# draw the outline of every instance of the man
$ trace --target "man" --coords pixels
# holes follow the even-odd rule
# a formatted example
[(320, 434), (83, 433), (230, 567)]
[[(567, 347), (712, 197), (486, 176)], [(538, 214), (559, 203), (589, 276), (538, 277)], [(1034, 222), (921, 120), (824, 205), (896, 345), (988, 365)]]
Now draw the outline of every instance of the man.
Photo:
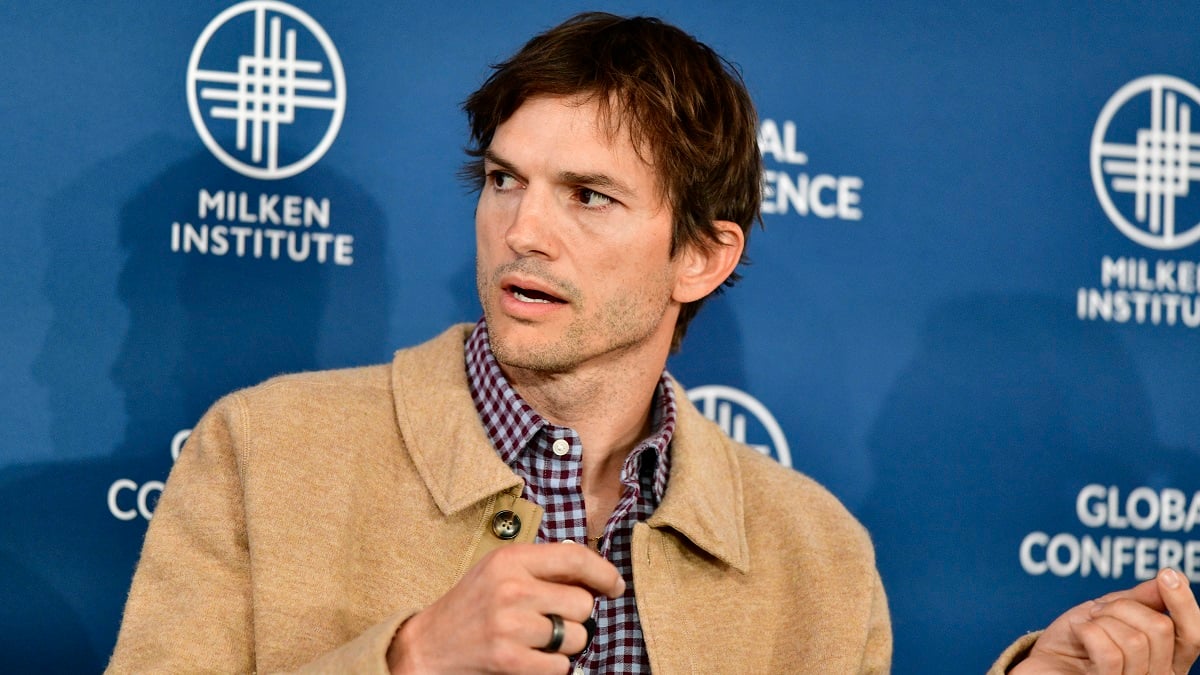
[[(460, 673), (756, 672), (877, 673), (889, 670), (891, 639), (886, 603), (867, 535), (833, 497), (811, 481), (731, 441), (693, 408), (662, 369), (703, 299), (733, 279), (759, 205), (761, 180), (753, 107), (739, 78), (717, 55), (685, 34), (656, 20), (586, 13), (534, 38), (466, 101), (474, 145), (469, 173), (477, 182), (477, 283), (485, 320), (397, 354), (390, 366), (283, 377), (224, 398), (200, 422), (176, 464), (149, 530), (110, 670)], [(1067, 613), (1038, 639), (1021, 641), (998, 663), (1036, 672), (1083, 672), (1093, 655), (1142, 672), (1184, 672), (1196, 655), (1200, 611), (1179, 574)]]

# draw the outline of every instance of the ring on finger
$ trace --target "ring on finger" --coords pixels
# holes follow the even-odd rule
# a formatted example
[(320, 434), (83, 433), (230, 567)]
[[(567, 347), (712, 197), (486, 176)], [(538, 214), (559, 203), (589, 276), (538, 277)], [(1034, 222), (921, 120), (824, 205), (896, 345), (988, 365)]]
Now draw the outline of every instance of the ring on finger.
[(544, 616), (551, 621), (552, 627), (550, 638), (546, 645), (539, 650), (550, 653), (556, 653), (561, 648), (565, 635), (565, 627), (562, 617), (556, 614), (551, 613)]

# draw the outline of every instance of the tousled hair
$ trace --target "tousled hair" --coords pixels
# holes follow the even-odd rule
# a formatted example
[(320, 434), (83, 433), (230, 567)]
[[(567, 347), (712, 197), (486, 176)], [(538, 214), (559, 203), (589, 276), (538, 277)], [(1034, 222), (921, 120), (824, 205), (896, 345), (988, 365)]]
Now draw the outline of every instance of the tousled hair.
[[(762, 165), (757, 140), (757, 116), (738, 70), (706, 45), (677, 28), (651, 17), (626, 18), (599, 12), (581, 13), (528, 41), (512, 58), (495, 65), (489, 78), (463, 103), (470, 127), (469, 157), (462, 173), (475, 189), (481, 189), (485, 179), (482, 159), (496, 131), (526, 100), (538, 96), (585, 96), (596, 101), (611, 134), (626, 127), (637, 152), (654, 167), (673, 217), (671, 256), (691, 245), (707, 249), (721, 244), (713, 220), (727, 220), (738, 224), (748, 240), (750, 227), (761, 218)], [(689, 324), (706, 297), (681, 306), (672, 341), (672, 351), (677, 351)], [(741, 277), (735, 270), (717, 290), (732, 285)]]

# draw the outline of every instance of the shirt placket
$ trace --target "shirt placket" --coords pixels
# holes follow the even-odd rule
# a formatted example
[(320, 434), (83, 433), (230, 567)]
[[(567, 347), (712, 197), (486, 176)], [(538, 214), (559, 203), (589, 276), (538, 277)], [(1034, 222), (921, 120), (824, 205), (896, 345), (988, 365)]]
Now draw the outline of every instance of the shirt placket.
[[(508, 384), (491, 355), (487, 342), (486, 326), (481, 322), (467, 343), (467, 358), (473, 396), (487, 432), (501, 457), (525, 482), (525, 497), (547, 509), (535, 541), (544, 542), (572, 541), (587, 544), (586, 506), (582, 494), (582, 446), (572, 429), (552, 426), (531, 409)], [(573, 673), (648, 672), (647, 656), (637, 615), (632, 576), (631, 541), (633, 524), (649, 517), (665, 488), (668, 471), (666, 450), (674, 427), (674, 407), (671, 386), (665, 374), (655, 392), (654, 434), (631, 453), (622, 469), (622, 496), (606, 524), (599, 548), (601, 554), (618, 568), (627, 583), (627, 593), (614, 601), (600, 596), (595, 602), (592, 616), (597, 622), (595, 638), (572, 667)]]
[(530, 479), (526, 483), (528, 491), (541, 491), (536, 495), (546, 511), (537, 539), (538, 543), (569, 541), (586, 542), (586, 513), (581, 487), (582, 461), (578, 438), (572, 430), (546, 424), (534, 439), (529, 452), (524, 454), (530, 463)]
[(621, 553), (629, 551), (630, 545), (625, 539), (630, 539), (639, 506), (642, 502), (642, 493), (639, 478), (640, 459), (645, 448), (641, 446), (630, 454), (622, 468), (621, 480), (623, 487), (622, 496), (605, 526), (598, 553), (618, 567), (627, 584), (626, 593), (620, 598), (611, 600), (599, 595), (594, 602), (592, 617), (597, 621), (596, 636), (575, 663), (574, 675), (590, 672), (603, 672), (605, 666), (612, 665), (597, 658), (597, 654), (610, 652), (614, 642), (623, 639), (621, 634), (630, 627), (621, 625), (622, 610), (614, 605), (621, 603), (633, 603), (634, 592), (630, 561)]

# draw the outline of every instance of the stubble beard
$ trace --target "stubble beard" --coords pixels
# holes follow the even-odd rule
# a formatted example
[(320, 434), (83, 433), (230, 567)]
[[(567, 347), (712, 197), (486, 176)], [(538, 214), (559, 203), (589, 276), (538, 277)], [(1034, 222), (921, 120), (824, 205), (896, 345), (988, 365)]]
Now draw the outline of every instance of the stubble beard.
[[(587, 304), (578, 288), (569, 282), (553, 277), (538, 269), (536, 262), (524, 259), (502, 265), (489, 276), (481, 267), (477, 258), (477, 290), (488, 326), (491, 351), (501, 365), (549, 375), (570, 373), (586, 361), (605, 355), (618, 355), (644, 343), (658, 330), (670, 304), (669, 291), (653, 292), (662, 284), (661, 280), (648, 280), (647, 289), (610, 298), (593, 317), (587, 315)], [(510, 341), (501, 326), (496, 301), (500, 277), (516, 270), (551, 284), (557, 294), (562, 293), (575, 314), (563, 333), (556, 338), (551, 337), (532, 345)]]

